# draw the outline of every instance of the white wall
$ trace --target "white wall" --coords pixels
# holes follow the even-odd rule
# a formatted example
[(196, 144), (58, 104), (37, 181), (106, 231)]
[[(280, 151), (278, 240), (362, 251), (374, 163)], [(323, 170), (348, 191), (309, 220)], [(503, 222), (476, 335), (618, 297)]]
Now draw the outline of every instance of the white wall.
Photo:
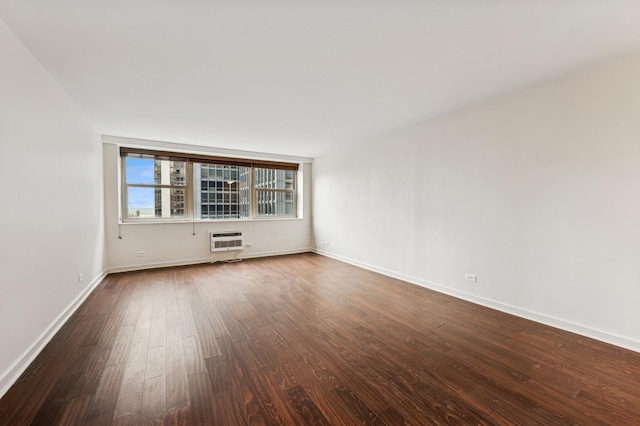
[[(199, 263), (210, 261), (211, 257), (208, 230), (242, 230), (245, 244), (252, 243), (253, 247), (246, 247), (238, 257), (245, 258), (302, 252), (312, 250), (314, 246), (311, 230), (311, 208), (310, 204), (311, 184), (311, 163), (304, 163), (299, 178), (298, 185), (302, 187), (303, 199), (298, 201), (301, 217), (295, 219), (214, 221), (178, 223), (127, 223), (119, 224), (119, 199), (118, 182), (119, 144), (132, 144), (150, 147), (171, 148), (169, 144), (160, 142), (133, 140), (108, 136), (103, 138), (104, 156), (105, 207), (108, 272), (115, 272), (165, 266)], [(221, 260), (233, 257), (236, 253), (223, 253), (214, 255), (213, 260)], [(138, 250), (146, 253), (144, 257), (136, 257)], [(186, 146), (174, 146), (183, 150)]]
[[(0, 396), (4, 393), (82, 299), (102, 277), (105, 263), (101, 147), (100, 136), (75, 105), (0, 19), (0, 156), (2, 163), (0, 218), (1, 233), (0, 244)], [(84, 276), (80, 283), (78, 276), (81, 272)]]
[[(451, 294), (640, 351), (640, 77), (640, 55), (636, 55), (441, 118), (389, 134), (359, 146), (314, 159), (313, 225), (318, 251)], [(464, 273), (478, 274), (478, 283), (464, 281)]]

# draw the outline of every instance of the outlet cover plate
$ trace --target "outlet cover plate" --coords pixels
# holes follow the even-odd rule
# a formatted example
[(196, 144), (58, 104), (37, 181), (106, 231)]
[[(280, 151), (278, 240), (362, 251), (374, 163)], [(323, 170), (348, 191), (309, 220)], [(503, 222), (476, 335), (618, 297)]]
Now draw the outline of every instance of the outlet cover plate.
[(465, 280), (473, 282), (477, 282), (477, 276), (475, 274), (465, 273)]

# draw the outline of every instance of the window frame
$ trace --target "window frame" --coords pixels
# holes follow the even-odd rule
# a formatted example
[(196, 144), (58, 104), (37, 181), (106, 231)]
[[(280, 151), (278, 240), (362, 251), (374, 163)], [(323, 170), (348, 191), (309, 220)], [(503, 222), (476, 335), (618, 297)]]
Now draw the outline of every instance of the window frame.
[[(194, 173), (192, 173), (194, 180), (192, 187), (193, 191), (192, 201), (193, 199), (194, 209), (193, 214), (195, 218), (196, 208), (196, 194), (197, 190), (196, 181), (202, 182), (202, 176), (199, 180), (195, 178), (196, 164), (200, 166), (199, 168), (201, 172), (203, 166), (210, 167), (210, 166), (221, 167), (226, 167), (247, 168), (249, 179), (246, 183), (248, 191), (248, 201), (247, 216), (234, 218), (232, 217), (227, 218), (223, 217), (207, 218), (202, 218), (202, 201), (200, 213), (201, 217), (194, 220), (204, 221), (252, 220), (251, 207), (252, 203), (251, 182), (250, 177), (253, 169), (247, 167), (241, 166), (218, 164), (213, 164), (201, 163), (196, 160), (193, 164)], [(230, 184), (236, 184), (238, 187), (241, 182), (240, 175), (240, 170), (237, 171), (239, 175), (237, 180), (226, 180), (224, 177), (220, 180), (214, 180), (222, 183), (222, 191), (215, 191), (214, 194), (222, 196), (223, 215), (224, 214), (225, 196), (228, 193), (230, 198), (233, 193), (230, 188)], [(208, 190), (209, 199), (207, 203), (211, 203), (211, 197), (212, 193)], [(241, 211), (241, 203), (237, 203), (238, 207), (238, 215)], [(239, 190), (237, 189), (238, 201), (241, 195)], [(229, 184), (229, 190), (225, 192), (224, 188)], [(203, 194), (201, 191), (201, 200)], [(229, 200), (229, 204), (231, 207), (231, 203)], [(209, 215), (211, 211), (209, 207)]]
[[(252, 199), (255, 200), (249, 205), (253, 210), (251, 215), (255, 218), (262, 219), (292, 217), (297, 217), (297, 173), (293, 172), (293, 184), (292, 188), (258, 188), (256, 181), (256, 172), (258, 169), (273, 170), (285, 170), (283, 169), (267, 168), (261, 167), (251, 168)], [(289, 193), (292, 194), (292, 214), (288, 215), (260, 215), (258, 212), (259, 202), (258, 193), (261, 192), (273, 192), (285, 194)]]
[[(299, 163), (249, 159), (243, 158), (210, 156), (206, 155), (133, 148), (120, 146), (120, 168), (121, 194), (120, 198), (121, 208), (121, 223), (159, 223), (182, 222), (218, 222), (264, 220), (293, 219), (298, 218), (298, 176), (300, 167)], [(200, 189), (195, 187), (196, 182), (194, 171), (196, 162), (202, 165), (211, 165), (249, 168), (249, 217), (231, 218), (202, 218), (202, 212), (200, 209), (200, 218), (195, 218), (196, 208), (195, 204), (196, 194)], [(128, 210), (128, 190), (132, 187), (136, 187), (160, 189), (185, 189), (185, 212), (183, 217), (130, 217)], [(126, 159), (130, 154), (137, 156), (150, 156), (155, 160), (184, 161), (186, 166), (185, 175), (185, 185), (127, 183)], [(258, 215), (258, 195), (259, 191), (272, 191), (292, 194), (292, 214)], [(256, 188), (256, 169), (291, 170), (293, 178), (293, 187), (280, 189)]]

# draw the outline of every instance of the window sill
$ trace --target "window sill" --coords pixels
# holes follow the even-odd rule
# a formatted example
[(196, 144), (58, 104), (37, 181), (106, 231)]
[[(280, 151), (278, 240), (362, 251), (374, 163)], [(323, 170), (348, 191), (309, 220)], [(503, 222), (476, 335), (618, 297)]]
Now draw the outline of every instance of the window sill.
[(220, 219), (190, 220), (144, 220), (146, 219), (137, 220), (119, 221), (119, 225), (146, 225), (169, 224), (190, 224), (188, 225), (203, 223), (209, 224), (210, 223), (245, 223), (260, 222), (283, 221), (293, 221), (302, 220), (302, 217), (267, 217), (263, 218), (243, 219)]

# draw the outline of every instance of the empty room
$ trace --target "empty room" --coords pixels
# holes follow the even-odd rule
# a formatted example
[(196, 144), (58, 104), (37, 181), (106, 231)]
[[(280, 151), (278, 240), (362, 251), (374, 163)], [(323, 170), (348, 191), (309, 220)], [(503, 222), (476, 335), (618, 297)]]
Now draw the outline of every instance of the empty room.
[(635, 0), (477, 1), (192, 1), (0, 0), (0, 156), (3, 164), (0, 253), (0, 425), (246, 425), (449, 425), (640, 424), (640, 2)]

